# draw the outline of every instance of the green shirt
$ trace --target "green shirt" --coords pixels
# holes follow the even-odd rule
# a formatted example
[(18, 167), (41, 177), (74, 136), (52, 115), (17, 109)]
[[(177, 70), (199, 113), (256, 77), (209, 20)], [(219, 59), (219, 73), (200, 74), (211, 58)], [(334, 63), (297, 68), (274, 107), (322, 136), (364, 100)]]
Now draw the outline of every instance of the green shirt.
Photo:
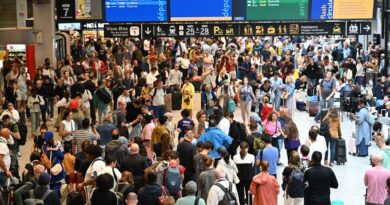
[(385, 169), (389, 169), (390, 171), (390, 147), (388, 146), (384, 147), (383, 149), (381, 149), (380, 153), (384, 156), (383, 165), (383, 166)]

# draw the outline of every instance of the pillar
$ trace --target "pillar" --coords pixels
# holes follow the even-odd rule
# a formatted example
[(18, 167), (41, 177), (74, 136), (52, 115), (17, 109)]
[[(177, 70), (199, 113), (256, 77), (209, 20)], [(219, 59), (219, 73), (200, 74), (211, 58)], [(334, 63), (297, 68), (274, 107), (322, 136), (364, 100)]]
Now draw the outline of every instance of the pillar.
[(51, 0), (44, 4), (33, 3), (33, 9), (34, 25), (33, 29), (34, 35), (35, 57), (36, 68), (37, 67), (43, 64), (45, 58), (49, 58), (53, 66), (57, 62), (55, 58), (55, 1)]

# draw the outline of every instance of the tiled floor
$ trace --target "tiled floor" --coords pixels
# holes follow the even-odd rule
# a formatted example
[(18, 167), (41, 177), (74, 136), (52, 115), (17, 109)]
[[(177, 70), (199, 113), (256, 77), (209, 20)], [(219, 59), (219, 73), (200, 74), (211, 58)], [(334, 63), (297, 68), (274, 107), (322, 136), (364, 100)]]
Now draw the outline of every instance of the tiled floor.
[[(354, 157), (349, 155), (347, 165), (339, 166), (335, 166), (333, 169), (336, 174), (339, 184), (339, 188), (335, 190), (332, 190), (331, 199), (334, 200), (338, 199), (343, 201), (347, 205), (360, 205), (364, 204), (364, 199), (365, 189), (363, 179), (364, 171), (370, 167), (368, 160), (368, 157), (362, 158)], [(300, 138), (302, 143), (306, 139), (309, 127), (315, 123), (314, 119), (309, 117), (307, 113), (296, 111), (293, 118), (297, 125), (300, 133)], [(22, 156), (20, 159), (20, 164), (22, 168), (28, 161), (32, 144), (32, 140), (30, 136), (25, 146), (21, 147), (21, 152)], [(345, 117), (342, 123), (342, 133), (347, 142), (352, 132), (355, 128), (355, 124)], [(200, 94), (195, 94), (194, 113), (196, 113), (200, 108)], [(174, 111), (174, 123), (181, 119), (180, 115), (180, 111)], [(287, 160), (285, 149), (282, 152), (282, 161), (286, 166)], [(370, 155), (378, 150), (374, 142), (370, 148)], [(238, 121), (241, 121), (240, 109), (236, 109), (236, 117)], [(283, 194), (282, 191), (279, 195), (279, 204), (283, 204)], [(49, 127), (52, 131), (53, 124), (52, 122), (48, 122)], [(283, 170), (282, 166), (278, 168), (279, 176)], [(30, 129), (30, 122), (28, 122), (29, 131)], [(280, 182), (282, 177), (278, 177)]]

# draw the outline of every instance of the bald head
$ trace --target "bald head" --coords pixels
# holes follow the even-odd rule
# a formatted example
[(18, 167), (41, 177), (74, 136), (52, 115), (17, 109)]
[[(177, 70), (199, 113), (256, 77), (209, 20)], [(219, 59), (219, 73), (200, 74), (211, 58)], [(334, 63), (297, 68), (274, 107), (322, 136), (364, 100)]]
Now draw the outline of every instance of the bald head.
[(139, 145), (137, 143), (133, 143), (130, 148), (130, 154), (138, 154), (139, 152)]
[(10, 132), (8, 128), (2, 128), (0, 132), (1, 136), (6, 139), (9, 139), (10, 135)]
[(382, 154), (378, 153), (371, 156), (373, 157), (371, 158), (372, 162), (375, 166), (381, 165), (383, 164), (384, 156)]
[(214, 172), (214, 174), (216, 178), (216, 179), (220, 179), (225, 178), (226, 174), (226, 170), (224, 166), (217, 166), (217, 167)]

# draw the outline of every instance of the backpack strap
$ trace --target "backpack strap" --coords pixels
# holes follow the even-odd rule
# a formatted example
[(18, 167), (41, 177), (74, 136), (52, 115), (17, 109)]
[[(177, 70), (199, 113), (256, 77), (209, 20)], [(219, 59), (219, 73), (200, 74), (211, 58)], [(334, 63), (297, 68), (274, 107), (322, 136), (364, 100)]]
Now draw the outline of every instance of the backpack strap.
[(30, 192), (30, 198), (35, 199), (34, 190), (35, 189), (31, 189)]
[(120, 194), (121, 192), (123, 194), (130, 186), (131, 185), (127, 184), (120, 190)]
[(52, 191), (53, 190), (48, 189), (41, 198), (42, 201), (44, 201), (49, 195)]
[(198, 197), (196, 197), (194, 205), (198, 205), (199, 203), (200, 198)]
[[(226, 188), (221, 184), (217, 182), (218, 183), (215, 183), (216, 186), (220, 188), (223, 192), (228, 192), (227, 188)], [(229, 188), (230, 186), (230, 181), (229, 183)]]

